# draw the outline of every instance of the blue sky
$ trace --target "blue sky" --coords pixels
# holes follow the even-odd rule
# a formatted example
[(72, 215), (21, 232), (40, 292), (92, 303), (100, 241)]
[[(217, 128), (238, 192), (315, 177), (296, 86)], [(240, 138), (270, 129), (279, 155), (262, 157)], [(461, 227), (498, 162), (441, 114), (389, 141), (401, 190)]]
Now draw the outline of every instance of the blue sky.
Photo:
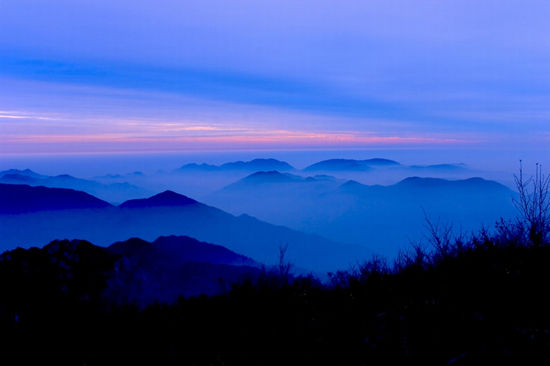
[(550, 141), (550, 7), (549, 1), (470, 0), (452, 1), (433, 0), (316, 1), (210, 1), (0, 0), (0, 153), (221, 150), (226, 149), (259, 149), (396, 147), (469, 149), (484, 146), (496, 150), (513, 147), (543, 149)]

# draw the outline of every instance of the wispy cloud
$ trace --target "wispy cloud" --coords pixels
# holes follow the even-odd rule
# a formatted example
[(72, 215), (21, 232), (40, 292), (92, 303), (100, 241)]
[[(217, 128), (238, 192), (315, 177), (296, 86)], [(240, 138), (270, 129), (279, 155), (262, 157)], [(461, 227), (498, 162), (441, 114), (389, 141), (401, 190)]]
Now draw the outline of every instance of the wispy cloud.
[(79, 152), (83, 149), (96, 150), (110, 147), (114, 144), (137, 151), (183, 151), (187, 149), (213, 149), (221, 147), (228, 150), (245, 148), (252, 149), (262, 149), (269, 148), (282, 149), (306, 147), (315, 148), (355, 148), (378, 146), (382, 147), (401, 146), (418, 146), (471, 144), (477, 142), (472, 140), (434, 136), (382, 136), (356, 131), (324, 131), (286, 130), (224, 130), (217, 128), (198, 129), (202, 134), (196, 134), (192, 126), (191, 133), (185, 133), (190, 130), (180, 129), (180, 134), (128, 133), (111, 133), (79, 134), (5, 135), (0, 138), (1, 145), (13, 148), (14, 145), (38, 152), (42, 150), (52, 152), (56, 150)]
[(51, 116), (47, 116), (36, 114), (32, 114), (16, 111), (4, 111), (0, 110), (0, 119), (27, 119), (51, 121), (56, 120), (56, 118)]

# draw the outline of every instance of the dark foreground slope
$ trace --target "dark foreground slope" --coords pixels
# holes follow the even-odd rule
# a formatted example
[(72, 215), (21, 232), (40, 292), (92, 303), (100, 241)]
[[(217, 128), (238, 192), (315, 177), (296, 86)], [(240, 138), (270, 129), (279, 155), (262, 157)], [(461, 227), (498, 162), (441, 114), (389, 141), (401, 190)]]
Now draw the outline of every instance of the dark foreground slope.
[(18, 249), (4, 252), (0, 257), (0, 281), (5, 297), (14, 300), (17, 306), (33, 306), (49, 298), (62, 302), (68, 299), (95, 303), (132, 304), (143, 306), (156, 302), (173, 303), (179, 296), (212, 295), (223, 293), (231, 284), (248, 277), (253, 278), (259, 274), (261, 265), (247, 257), (233, 252), (221, 246), (198, 241), (192, 238), (183, 236), (160, 237), (152, 243), (135, 238), (113, 244), (107, 248), (97, 246), (83, 240), (72, 240), (54, 241), (42, 248)]
[[(0, 299), (0, 326), (4, 358), (16, 357), (19, 363), (40, 363), (102, 365), (109, 364), (257, 365), (394, 365), (469, 365), (476, 364), (545, 365), (550, 361), (550, 299), (547, 295), (550, 278), (550, 246), (546, 244), (531, 245), (517, 227), (505, 227), (494, 237), (483, 235), (468, 242), (440, 243), (437, 251), (404, 257), (391, 268), (378, 259), (368, 262), (355, 273), (339, 273), (332, 276), (332, 283), (324, 286), (310, 278), (293, 279), (264, 275), (256, 281), (246, 281), (220, 296), (183, 299), (172, 305), (152, 305), (144, 309), (131, 306), (119, 306), (100, 294), (108, 286), (103, 270), (114, 261), (106, 252), (86, 245), (69, 256), (49, 245), (42, 254), (42, 266), (37, 266), (38, 249), (32, 251), (33, 256), (25, 257), (21, 251), (0, 256), (0, 267), (3, 295)], [(130, 248), (144, 248), (140, 243), (132, 243)], [(48, 266), (58, 272), (41, 272)]]
[(240, 281), (244, 278), (255, 278), (260, 272), (260, 264), (245, 256), (233, 252), (221, 246), (203, 242), (184, 236), (160, 237), (151, 243), (135, 238), (122, 242), (118, 242), (108, 247), (107, 251), (122, 258), (115, 263), (111, 272), (104, 295), (109, 301), (119, 304), (134, 303), (142, 306), (156, 302), (171, 303), (175, 302), (179, 296), (212, 295), (219, 294), (227, 291), (231, 284)]

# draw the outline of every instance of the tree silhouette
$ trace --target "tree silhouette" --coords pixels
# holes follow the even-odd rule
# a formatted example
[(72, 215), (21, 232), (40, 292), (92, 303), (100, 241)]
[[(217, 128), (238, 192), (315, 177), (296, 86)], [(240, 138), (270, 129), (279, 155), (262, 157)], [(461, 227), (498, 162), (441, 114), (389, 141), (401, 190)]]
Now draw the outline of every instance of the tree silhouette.
[(515, 184), (519, 194), (518, 198), (514, 199), (514, 203), (520, 214), (521, 218), (527, 226), (527, 231), (531, 242), (536, 245), (545, 243), (550, 229), (550, 176), (543, 173), (541, 164), (537, 163), (535, 169), (535, 175), (528, 178), (524, 177), (522, 161), (520, 161), (519, 175), (514, 175)]

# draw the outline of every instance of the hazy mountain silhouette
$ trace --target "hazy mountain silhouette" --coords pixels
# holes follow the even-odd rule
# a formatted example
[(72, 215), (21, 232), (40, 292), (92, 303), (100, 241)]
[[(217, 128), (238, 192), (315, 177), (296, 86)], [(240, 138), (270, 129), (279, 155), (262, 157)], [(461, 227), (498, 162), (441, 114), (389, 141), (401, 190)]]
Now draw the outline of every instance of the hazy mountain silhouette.
[[(108, 245), (114, 241), (135, 237), (151, 240), (163, 235), (186, 235), (203, 241), (216, 243), (268, 265), (277, 263), (280, 245), (288, 244), (288, 259), (294, 263), (298, 269), (321, 271), (343, 268), (371, 254), (368, 249), (345, 245), (314, 235), (307, 234), (281, 226), (272, 225), (246, 215), (234, 216), (219, 209), (202, 204), (182, 195), (171, 192), (165, 192), (147, 199), (129, 201), (118, 207), (111, 207), (105, 202), (105, 209), (60, 211), (44, 213), (40, 212), (14, 216), (4, 215), (0, 217), (0, 248), (34, 245), (60, 238), (82, 238), (101, 245)], [(13, 206), (13, 201), (3, 204), (8, 207)]]
[(127, 201), (122, 203), (119, 207), (124, 208), (141, 208), (162, 207), (166, 207), (183, 206), (199, 204), (198, 202), (190, 198), (172, 191), (168, 190), (148, 198), (142, 199), (136, 199)]
[(219, 166), (223, 169), (246, 170), (254, 171), (265, 170), (276, 170), (283, 171), (295, 169), (291, 165), (286, 162), (274, 159), (255, 159), (245, 162), (241, 161), (226, 163)]
[(286, 171), (295, 169), (291, 165), (286, 162), (275, 159), (254, 159), (250, 161), (242, 161), (230, 162), (219, 165), (201, 164), (192, 163), (182, 166), (178, 171), (269, 171), (271, 170)]
[(464, 164), (435, 164), (433, 165), (414, 165), (410, 166), (410, 170), (411, 169), (419, 171), (425, 171), (438, 172), (436, 171), (445, 172), (449, 172), (462, 171), (467, 169), (466, 165)]
[(231, 187), (245, 187), (249, 185), (259, 187), (257, 186), (268, 184), (276, 184), (283, 185), (286, 183), (324, 183), (328, 182), (333, 183), (343, 182), (343, 181), (335, 177), (328, 175), (301, 176), (296, 174), (277, 172), (279, 171), (261, 171), (249, 175), (226, 187), (223, 189), (228, 189)]
[(39, 174), (29, 169), (20, 170), (18, 169), (8, 169), (10, 170), (0, 171), (0, 178), (7, 176), (17, 176), (33, 178), (39, 179), (42, 178), (47, 178), (47, 176)]
[(371, 183), (375, 182), (379, 184), (383, 184), (387, 185), (394, 184), (408, 177), (419, 175), (447, 179), (464, 179), (474, 176), (484, 175), (485, 172), (476, 171), (463, 164), (451, 164), (447, 163), (428, 165), (405, 165), (393, 160), (385, 159), (371, 159), (365, 160), (343, 159), (329, 159), (308, 166), (302, 171), (307, 173), (316, 172), (330, 174), (336, 176), (341, 179), (352, 180), (360, 180)]
[[(19, 214), (40, 211), (48, 211), (78, 209), (95, 209), (111, 207), (110, 204), (86, 193), (70, 189), (39, 187), (33, 187), (28, 185), (0, 184), (0, 214)], [(26, 225), (22, 223), (23, 227)]]
[(143, 172), (139, 171), (135, 171), (130, 173), (124, 174), (113, 174), (111, 173), (99, 176), (96, 176), (95, 179), (104, 180), (115, 180), (129, 178), (141, 177), (145, 177), (146, 176)]
[(412, 177), (389, 186), (365, 185), (355, 181), (343, 182), (337, 179), (296, 178), (288, 179), (284, 174), (275, 179), (276, 173), (253, 175), (232, 184), (209, 196), (206, 201), (235, 214), (246, 212), (268, 222), (287, 226), (302, 231), (315, 233), (336, 241), (365, 245), (387, 255), (394, 255), (402, 244), (411, 240), (420, 240), (424, 234), (425, 214), (432, 220), (455, 223), (457, 230), (469, 231), (478, 229), (481, 224), (491, 225), (502, 216), (509, 217), (516, 213), (512, 202), (513, 192), (499, 183), (478, 178), (455, 180)]
[(272, 170), (274, 171), (260, 171), (252, 174), (242, 179), (235, 183), (235, 185), (241, 185), (245, 186), (251, 184), (265, 184), (274, 183), (278, 184), (283, 183), (304, 182), (306, 178), (301, 176), (289, 173), (282, 173), (278, 171)]
[(177, 170), (182, 171), (194, 171), (201, 172), (214, 171), (218, 171), (220, 170), (220, 166), (203, 163), (201, 164), (194, 163), (190, 163), (184, 165)]
[[(460, 180), (450, 180), (438, 178), (409, 177), (393, 185), (387, 186), (376, 185), (370, 186), (351, 180), (341, 185), (341, 191), (361, 195), (378, 195), (383, 193), (389, 196), (393, 196), (414, 193), (451, 193), (463, 195), (467, 195), (486, 194), (499, 194), (503, 193), (508, 194), (512, 193), (509, 188), (497, 182), (483, 179), (483, 178), (476, 177)], [(391, 197), (383, 197), (386, 199)], [(420, 201), (423, 198), (419, 197)]]
[[(473, 170), (462, 164), (411, 165), (405, 165), (393, 160), (380, 158), (362, 160), (352, 159), (331, 159), (320, 161), (301, 170), (296, 169), (284, 162), (273, 159), (257, 159), (247, 162), (236, 162), (219, 165), (189, 163), (163, 177), (160, 176), (152, 179), (158, 179), (157, 190), (171, 189), (185, 192), (195, 197), (206, 198), (227, 186), (255, 172), (270, 172), (274, 171), (304, 176), (318, 174), (326, 174), (334, 176), (338, 179), (364, 181), (370, 183), (374, 182), (387, 185), (392, 184), (411, 176), (419, 175), (436, 177), (448, 179), (463, 179), (484, 174)], [(170, 185), (166, 184), (169, 180)], [(281, 176), (279, 178), (286, 179)]]
[(13, 173), (9, 173), (11, 174), (5, 174), (0, 178), (0, 182), (7, 184), (32, 184), (36, 185), (36, 182), (41, 180), (43, 180), (39, 178), (35, 178), (31, 176)]
[(318, 162), (305, 168), (304, 171), (366, 171), (370, 170), (374, 167), (381, 167), (396, 166), (401, 165), (397, 162), (389, 159), (374, 158), (374, 159), (359, 160), (349, 159), (331, 159)]
[(104, 184), (91, 180), (77, 178), (70, 175), (65, 174), (54, 176), (50, 176), (39, 174), (29, 169), (21, 170), (11, 169), (6, 171), (0, 172), (0, 183), (11, 184), (27, 184), (33, 186), (42, 186), (56, 188), (67, 188), (84, 191), (90, 194), (101, 197), (103, 199), (113, 202), (118, 202), (140, 195), (147, 194), (147, 191), (134, 185), (124, 182), (120, 182)]
[(489, 190), (502, 191), (509, 191), (509, 189), (503, 185), (497, 182), (488, 180), (478, 177), (474, 177), (462, 180), (449, 180), (438, 178), (416, 177), (408, 177), (394, 186), (399, 187), (406, 187), (422, 189), (445, 188), (450, 188), (480, 190), (491, 191)]

